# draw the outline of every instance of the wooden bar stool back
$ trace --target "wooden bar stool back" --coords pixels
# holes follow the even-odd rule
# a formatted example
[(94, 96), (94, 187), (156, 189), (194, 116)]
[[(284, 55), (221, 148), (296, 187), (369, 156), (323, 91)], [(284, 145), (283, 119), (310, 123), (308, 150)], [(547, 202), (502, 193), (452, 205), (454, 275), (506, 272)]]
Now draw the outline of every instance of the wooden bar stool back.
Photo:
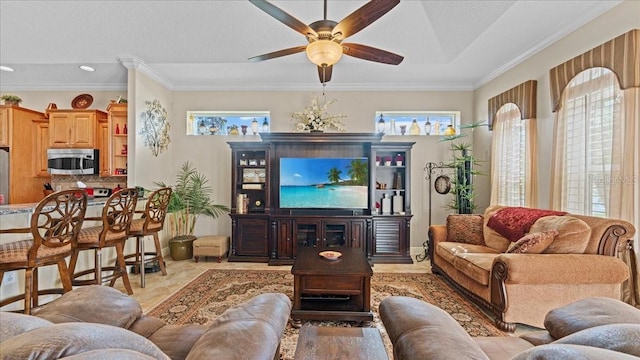
[[(0, 301), (0, 306), (4, 306), (24, 299), (24, 314), (31, 314), (31, 309), (40, 306), (38, 295), (53, 294), (64, 294), (72, 289), (71, 278), (65, 259), (72, 254), (77, 244), (77, 238), (83, 223), (87, 206), (87, 193), (83, 190), (74, 189), (51, 193), (38, 203), (31, 217), (29, 228), (20, 228), (0, 230), (0, 234), (20, 233), (31, 234), (32, 239), (23, 240), (5, 243), (0, 245), (0, 287), (6, 271), (25, 270), (24, 293), (9, 297)], [(39, 289), (38, 280), (38, 267), (57, 265), (62, 288)]]
[[(150, 194), (146, 203), (144, 211), (136, 211), (136, 213), (142, 213), (141, 217), (133, 220), (129, 233), (130, 237), (136, 237), (136, 252), (125, 256), (126, 264), (134, 266), (134, 272), (139, 271), (141, 278), (141, 287), (145, 288), (145, 264), (152, 263), (157, 263), (163, 275), (167, 274), (159, 238), (159, 233), (163, 228), (171, 196), (172, 190), (170, 187), (165, 187), (156, 190)], [(145, 252), (144, 236), (153, 236), (155, 248), (155, 252)]]
[[(78, 244), (71, 258), (69, 267), (72, 274), (72, 285), (81, 286), (94, 284), (99, 285), (107, 283), (113, 287), (117, 279), (121, 278), (129, 296), (133, 293), (129, 280), (124, 259), (124, 244), (129, 235), (129, 231), (137, 202), (137, 190), (133, 188), (125, 188), (116, 192), (109, 197), (103, 208), (101, 217), (86, 217), (85, 220), (96, 221), (101, 221), (103, 225), (83, 228), (78, 235)], [(82, 250), (94, 250), (94, 268), (75, 272), (79, 255)], [(116, 252), (116, 260), (114, 266), (103, 266), (102, 251), (107, 248), (114, 248)]]

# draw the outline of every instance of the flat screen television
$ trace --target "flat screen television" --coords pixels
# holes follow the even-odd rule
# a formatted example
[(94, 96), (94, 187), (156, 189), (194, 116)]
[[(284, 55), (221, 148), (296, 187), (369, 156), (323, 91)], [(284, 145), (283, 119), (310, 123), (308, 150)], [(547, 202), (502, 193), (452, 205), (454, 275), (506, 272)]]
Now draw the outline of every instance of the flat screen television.
[(368, 161), (367, 157), (329, 158), (318, 158), (282, 157), (280, 161), (280, 208), (306, 209), (368, 209)]

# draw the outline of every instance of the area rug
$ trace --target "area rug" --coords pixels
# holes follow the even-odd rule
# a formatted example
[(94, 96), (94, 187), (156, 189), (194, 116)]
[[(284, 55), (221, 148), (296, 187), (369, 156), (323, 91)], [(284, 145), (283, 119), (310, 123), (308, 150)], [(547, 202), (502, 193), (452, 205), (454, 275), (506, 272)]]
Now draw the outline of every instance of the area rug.
[[(159, 317), (169, 324), (209, 324), (227, 309), (262, 293), (275, 292), (284, 293), (293, 299), (293, 275), (287, 271), (210, 270), (204, 272), (149, 311), (148, 315)], [(440, 307), (452, 315), (471, 336), (506, 336), (505, 332), (499, 331), (482, 312), (454, 291), (435, 275), (410, 273), (374, 273), (371, 282), (371, 304), (375, 319), (369, 326), (376, 327), (380, 330), (390, 359), (393, 358), (391, 344), (378, 314), (378, 307), (382, 299), (392, 295), (418, 298)], [(286, 329), (281, 344), (281, 358), (286, 360), (293, 359), (299, 330), (289, 325)], [(357, 326), (349, 322), (308, 321), (311, 325), (330, 326)]]

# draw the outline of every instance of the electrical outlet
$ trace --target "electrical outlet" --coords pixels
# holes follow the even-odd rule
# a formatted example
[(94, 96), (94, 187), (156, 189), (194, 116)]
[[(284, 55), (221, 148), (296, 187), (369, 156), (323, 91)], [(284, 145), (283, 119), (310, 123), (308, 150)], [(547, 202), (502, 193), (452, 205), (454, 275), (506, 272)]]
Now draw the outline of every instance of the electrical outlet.
[(15, 272), (11, 271), (4, 273), (4, 276), (3, 283), (8, 284), (10, 284), (16, 281)]

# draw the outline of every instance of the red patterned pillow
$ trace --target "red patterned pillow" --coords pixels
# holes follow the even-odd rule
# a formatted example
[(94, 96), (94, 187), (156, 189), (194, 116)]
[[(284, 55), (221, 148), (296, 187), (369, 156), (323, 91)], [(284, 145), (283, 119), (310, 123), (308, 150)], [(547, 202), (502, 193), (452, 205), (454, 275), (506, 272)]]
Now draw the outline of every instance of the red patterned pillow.
[(542, 232), (529, 233), (511, 245), (507, 251), (507, 253), (516, 253), (539, 254), (549, 247), (559, 232), (557, 229), (552, 229)]
[(451, 242), (466, 243), (478, 245), (485, 245), (483, 233), (483, 215), (459, 214), (452, 214), (447, 217), (447, 241)]

